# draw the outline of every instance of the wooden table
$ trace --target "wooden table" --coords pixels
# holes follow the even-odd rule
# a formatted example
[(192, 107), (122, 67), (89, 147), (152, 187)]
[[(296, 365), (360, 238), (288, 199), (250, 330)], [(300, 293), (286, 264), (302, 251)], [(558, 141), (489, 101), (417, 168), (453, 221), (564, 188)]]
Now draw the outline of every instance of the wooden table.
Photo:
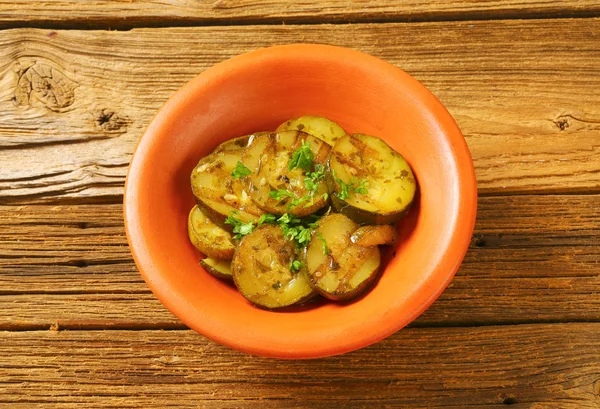
[[(378, 1), (256, 1), (65, 0), (49, 2), (0, 0), (0, 408), (52, 408), (432, 408), (445, 407), (600, 408), (600, 4), (597, 0), (517, 1), (506, 0)], [(189, 330), (166, 310), (149, 291), (135, 267), (126, 242), (122, 218), (123, 182), (133, 148), (155, 112), (174, 91), (200, 72), (222, 60), (258, 47), (295, 42), (324, 42), (359, 49), (393, 63), (423, 82), (447, 107), (463, 131), (474, 158), (480, 193), (478, 219), (471, 247), (455, 279), (439, 299), (409, 327), (368, 348), (337, 357), (307, 361), (279, 361), (245, 355), (215, 344)]]

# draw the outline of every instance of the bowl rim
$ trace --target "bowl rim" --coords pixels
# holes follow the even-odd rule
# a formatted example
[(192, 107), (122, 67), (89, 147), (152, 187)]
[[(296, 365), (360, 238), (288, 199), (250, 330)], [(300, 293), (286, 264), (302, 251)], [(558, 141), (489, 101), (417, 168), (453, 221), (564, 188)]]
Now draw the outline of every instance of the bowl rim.
[[(475, 225), (477, 209), (477, 184), (473, 161), (464, 137), (454, 119), (438, 99), (420, 82), (399, 68), (374, 56), (349, 48), (329, 45), (304, 43), (272, 46), (258, 49), (238, 55), (210, 67), (185, 84), (169, 98), (155, 114), (137, 143), (132, 155), (125, 182), (123, 201), (123, 214), (127, 239), (134, 260), (141, 275), (151, 290), (164, 306), (185, 324), (202, 335), (214, 341), (240, 351), (260, 356), (297, 359), (322, 357), (340, 354), (368, 346), (385, 338), (402, 328), (422, 314), (442, 293), (455, 275), (467, 252)], [(175, 300), (168, 288), (164, 288), (156, 279), (161, 273), (150, 268), (152, 255), (140, 250), (138, 243), (143, 240), (140, 229), (135, 223), (138, 204), (133, 187), (138, 183), (137, 174), (144, 163), (143, 156), (152, 144), (152, 136), (159, 127), (160, 119), (166, 111), (175, 112), (187, 102), (185, 95), (222, 76), (232, 68), (238, 68), (264, 58), (274, 58), (305, 54), (323, 53), (337, 55), (342, 59), (351, 58), (367, 65), (376, 64), (389, 75), (418, 85), (436, 107), (436, 114), (443, 115), (445, 124), (453, 129), (445, 135), (451, 139), (451, 145), (454, 156), (463, 160), (458, 168), (460, 174), (458, 214), (452, 235), (454, 252), (450, 261), (447, 251), (442, 256), (446, 270), (437, 269), (434, 286), (428, 286), (428, 296), (408, 314), (392, 323), (387, 322), (378, 333), (356, 339), (351, 337), (334, 346), (295, 345), (288, 350), (274, 350), (267, 345), (248, 344), (241, 340), (223, 336), (218, 328), (202, 325), (189, 317), (181, 300)]]

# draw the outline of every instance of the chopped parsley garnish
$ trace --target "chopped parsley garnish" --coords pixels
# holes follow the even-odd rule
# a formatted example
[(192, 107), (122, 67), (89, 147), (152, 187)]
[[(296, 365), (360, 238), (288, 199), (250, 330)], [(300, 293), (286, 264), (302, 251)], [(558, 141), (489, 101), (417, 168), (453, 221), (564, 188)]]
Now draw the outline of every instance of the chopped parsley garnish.
[(367, 187), (369, 183), (364, 179), (359, 181), (355, 178), (348, 183), (343, 182), (339, 177), (338, 179), (334, 169), (333, 176), (335, 181), (340, 187), (340, 191), (336, 194), (340, 200), (344, 200), (350, 197), (351, 193), (366, 194), (368, 193)]
[(275, 215), (271, 214), (267, 214), (265, 213), (260, 216), (257, 222), (257, 227), (260, 226), (265, 223), (271, 224), (275, 224), (277, 220), (277, 218)]
[(326, 241), (323, 236), (321, 232), (317, 232), (316, 235), (322, 242), (322, 246), (324, 255), (328, 255), (329, 253), (329, 249), (327, 245)]
[(295, 240), (298, 248), (302, 248), (306, 246), (310, 240), (314, 223), (310, 218), (301, 219), (296, 216), (287, 213), (276, 220), (282, 229), (286, 239)]
[(298, 248), (303, 248), (307, 245), (310, 240), (311, 234), (311, 229), (301, 225), (293, 226), (286, 225), (282, 224), (281, 227), (287, 239), (291, 240), (295, 240)]
[[(286, 189), (271, 190), (268, 195), (275, 200), (282, 200), (288, 197), (292, 199), (287, 206), (287, 210), (307, 202), (303, 207), (309, 207), (313, 205), (315, 196), (319, 186), (319, 182), (324, 178), (325, 172), (324, 166), (320, 164), (315, 165), (313, 171), (314, 159), (314, 154), (311, 149), (311, 145), (308, 141), (304, 141), (301, 146), (294, 151), (288, 163), (288, 172), (296, 168), (304, 170), (305, 175), (304, 180), (305, 187), (309, 192), (309, 194), (301, 197), (296, 197), (294, 193)], [(328, 196), (325, 192), (323, 195), (324, 200), (327, 200)]]
[(295, 259), (290, 263), (289, 269), (291, 270), (289, 271), (295, 272), (299, 271), (302, 266), (302, 264), (299, 260)]
[(350, 195), (349, 190), (349, 186), (344, 182), (340, 179), (335, 179), (336, 181), (340, 186), (340, 190), (338, 193), (338, 197), (340, 200), (344, 200), (348, 198)]
[[(294, 198), (288, 205), (287, 208), (288, 210), (294, 207), (298, 206), (306, 201), (307, 201), (311, 198), (310, 197), (309, 195), (298, 198)], [(305, 206), (307, 207), (311, 205), (311, 203), (309, 203)]]
[[(286, 189), (281, 189), (270, 191), (269, 196), (276, 200), (282, 200), (285, 198), (292, 198), (287, 207), (288, 210), (307, 202), (304, 207), (309, 207), (313, 205), (316, 194), (319, 187), (319, 184), (323, 179), (325, 175), (325, 169), (323, 165), (317, 164), (314, 171), (307, 171), (304, 180), (305, 187), (309, 192), (309, 194), (298, 198), (290, 191)], [(323, 200), (328, 200), (328, 193), (322, 193)]]
[(280, 216), (276, 221), (280, 224), (296, 224), (301, 222), (301, 219), (296, 216), (292, 214), (285, 213), (284, 215)]
[(311, 203), (312, 203), (318, 189), (320, 183), (325, 175), (325, 169), (323, 165), (317, 164), (314, 168), (314, 172), (307, 172), (304, 181), (306, 189), (310, 191)]
[(320, 164), (316, 164), (313, 172), (307, 172), (304, 180), (305, 186), (307, 189), (314, 192), (318, 189), (318, 183), (324, 178), (325, 174), (325, 170), (324, 166)]
[(240, 239), (244, 236), (248, 235), (254, 230), (254, 226), (253, 222), (249, 222), (245, 223), (238, 218), (235, 217), (235, 214), (239, 216), (239, 212), (234, 211), (228, 215), (225, 221), (225, 224), (229, 224), (233, 226), (234, 239)]
[(318, 228), (318, 223), (317, 223), (323, 215), (320, 215), (312, 214), (307, 216), (306, 216), (302, 219), (305, 224), (310, 227), (314, 229)]
[(313, 166), (314, 154), (310, 148), (310, 144), (308, 141), (304, 141), (301, 146), (294, 151), (290, 160), (288, 163), (288, 170), (290, 171), (295, 168), (303, 169), (307, 172), (309, 172)]
[(367, 188), (368, 184), (367, 180), (363, 180), (360, 180), (357, 187), (353, 188), (356, 193), (363, 194), (367, 194), (368, 192)]
[(303, 226), (299, 229), (299, 231), (296, 237), (296, 240), (299, 246), (303, 247), (307, 246), (311, 238), (311, 229)]
[(277, 189), (279, 190), (270, 191), (269, 194), (270, 197), (276, 200), (281, 200), (286, 197), (295, 198), (294, 194), (290, 191), (285, 189)]
[(248, 168), (240, 161), (238, 161), (234, 169), (231, 174), (231, 175), (233, 179), (237, 179), (251, 174), (253, 172)]
[(260, 226), (265, 223), (272, 224), (276, 224), (280, 226), (285, 236), (288, 240), (294, 240), (299, 249), (307, 246), (311, 238), (312, 232), (316, 226), (317, 216), (312, 215), (302, 218), (286, 213), (279, 217), (272, 214), (264, 214), (260, 216), (256, 223), (250, 222), (245, 223), (238, 218), (240, 212), (232, 211), (226, 218), (225, 223), (233, 226), (234, 239), (239, 239), (253, 232), (255, 228)]

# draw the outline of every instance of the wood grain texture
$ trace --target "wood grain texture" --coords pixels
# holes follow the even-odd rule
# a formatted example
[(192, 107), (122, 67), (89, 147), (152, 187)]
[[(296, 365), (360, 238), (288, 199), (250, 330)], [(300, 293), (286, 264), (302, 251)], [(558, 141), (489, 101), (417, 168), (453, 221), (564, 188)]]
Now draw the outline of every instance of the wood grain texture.
[(464, 1), (452, 0), (429, 2), (423, 0), (397, 1), (386, 0), (382, 1), (361, 0), (357, 1), (324, 1), (306, 0), (287, 4), (274, 0), (261, 1), (253, 0), (222, 0), (208, 1), (186, 0), (137, 0), (85, 1), (69, 0), (42, 2), (31, 0), (1, 0), (0, 5), (0, 27), (34, 26), (79, 28), (83, 26), (101, 28), (127, 28), (143, 26), (162, 26), (190, 24), (208, 24), (293, 23), (396, 21), (457, 20), (478, 19), (564, 17), (588, 16), (600, 14), (600, 6), (595, 0), (536, 0), (525, 2), (517, 0), (488, 0), (484, 1), (468, 0)]
[(281, 361), (248, 356), (217, 345), (190, 331), (65, 331), (3, 332), (0, 347), (0, 405), (18, 409), (48, 407), (61, 409), (85, 407), (104, 408), (292, 408), (440, 408), (444, 407), (495, 408), (510, 404), (525, 408), (550, 409), (596, 409), (600, 403), (600, 324), (560, 324), (556, 325), (528, 325), (504, 327), (405, 329), (370, 347), (341, 356), (307, 361)]
[(167, 29), (138, 29), (126, 32), (92, 31), (7, 30), (0, 32), (0, 203), (23, 203), (64, 200), (93, 201), (119, 200), (126, 171), (134, 146), (152, 117), (172, 93), (199, 72), (224, 59), (258, 47), (293, 42), (323, 42), (348, 46), (376, 55), (408, 71), (432, 90), (453, 114), (464, 133), (475, 162), (481, 195), (539, 192), (600, 192), (600, 19), (577, 20), (501, 21), (408, 24), (220, 27)]
[[(472, 244), (457, 275), (445, 292), (413, 325), (418, 326), (478, 325), (565, 321), (600, 321), (600, 252), (600, 214), (596, 211), (600, 197), (595, 195), (535, 196), (503, 196), (480, 198), (477, 224)], [(166, 310), (148, 290), (131, 259), (122, 224), (122, 205), (41, 206), (0, 206), (0, 329), (41, 329), (57, 324), (64, 328), (183, 328), (182, 324)]]

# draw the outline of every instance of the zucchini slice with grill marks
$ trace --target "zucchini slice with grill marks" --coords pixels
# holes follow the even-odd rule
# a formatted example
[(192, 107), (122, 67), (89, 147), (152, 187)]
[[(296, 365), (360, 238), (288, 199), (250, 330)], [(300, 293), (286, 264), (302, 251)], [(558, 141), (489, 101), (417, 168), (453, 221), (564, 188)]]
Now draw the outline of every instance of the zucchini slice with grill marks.
[(232, 227), (224, 223), (226, 218), (235, 210), (239, 213), (235, 216), (243, 222), (254, 221), (264, 213), (252, 200), (245, 190), (240, 178), (233, 178), (232, 173), (240, 161), (248, 143), (253, 136), (238, 138), (225, 142), (217, 147), (211, 154), (202, 158), (192, 172), (191, 177), (191, 187), (198, 205), (210, 219), (224, 229), (231, 231)]
[(351, 242), (351, 236), (357, 229), (358, 225), (342, 214), (336, 213), (323, 217), (318, 223), (318, 227), (315, 231), (307, 247), (305, 255), (309, 280), (314, 289), (326, 298), (334, 300), (346, 300), (357, 296), (367, 289), (377, 276), (380, 268), (381, 259), (379, 250), (377, 246), (362, 246)]
[(232, 280), (233, 278), (231, 267), (231, 260), (224, 260), (207, 257), (207, 258), (200, 260), (200, 265), (210, 274), (216, 277), (221, 279)]
[(332, 203), (337, 211), (346, 215), (361, 224), (391, 224), (400, 219), (409, 208), (414, 198), (417, 186), (412, 170), (404, 158), (390, 147), (381, 139), (371, 136), (360, 134), (354, 134), (340, 137), (332, 149), (328, 164), (327, 179)]
[[(243, 238), (234, 255), (232, 262), (232, 267), (234, 282), (241, 294), (252, 303), (258, 306), (270, 309), (279, 308), (306, 301), (316, 295), (307, 279), (304, 265), (300, 261), (301, 255), (293, 240), (286, 239), (280, 226), (264, 224)], [(292, 267), (295, 261), (296, 265)]]
[[(325, 178), (325, 166), (331, 147), (321, 140), (303, 132), (295, 131), (284, 131), (286, 132), (266, 134), (253, 138), (243, 155), (242, 164), (252, 172), (242, 178), (246, 190), (252, 199), (263, 211), (278, 215), (287, 213), (299, 216), (304, 216), (315, 212), (329, 203)], [(294, 156), (295, 152), (308, 144), (312, 158), (312, 165), (309, 170), (297, 167), (289, 168), (290, 161)], [(306, 182), (307, 172), (313, 172), (319, 168), (323, 171), (322, 177), (316, 180), (316, 188), (313, 193), (307, 186)], [(274, 192), (279, 193), (273, 197)]]
[(316, 137), (333, 146), (338, 139), (346, 134), (346, 133), (342, 127), (336, 123), (324, 117), (308, 115), (306, 115), (299, 118), (286, 121), (277, 128), (276, 132), (290, 131), (291, 130), (304, 132)]
[(391, 225), (367, 225), (359, 227), (352, 235), (351, 240), (352, 242), (362, 246), (389, 245), (393, 245), (396, 243), (398, 236), (397, 230)]
[(188, 218), (188, 235), (191, 242), (197, 249), (207, 256), (216, 259), (225, 259), (230, 260), (233, 256), (235, 248), (231, 234), (214, 223), (195, 205), (190, 212)]

